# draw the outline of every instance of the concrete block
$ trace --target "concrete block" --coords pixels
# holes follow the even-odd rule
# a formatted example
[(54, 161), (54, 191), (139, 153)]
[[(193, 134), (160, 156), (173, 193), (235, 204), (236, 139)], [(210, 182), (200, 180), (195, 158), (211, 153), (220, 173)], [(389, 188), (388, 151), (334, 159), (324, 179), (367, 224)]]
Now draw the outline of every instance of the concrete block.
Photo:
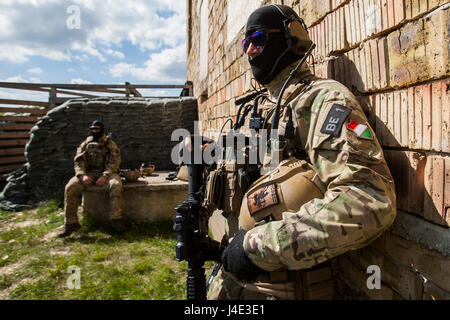
[(450, 300), (450, 292), (445, 290), (444, 290), (434, 283), (430, 281), (426, 281), (424, 285), (423, 300)]
[(422, 290), (423, 280), (418, 273), (413, 272), (413, 270), (403, 266), (396, 262), (395, 258), (393, 259), (387, 256), (382, 252), (376, 250), (370, 245), (361, 249), (360, 260), (361, 265), (364, 271), (371, 265), (375, 265), (379, 267), (381, 272), (381, 281), (401, 295), (405, 299), (412, 300), (422, 299)]
[[(138, 221), (148, 223), (156, 220), (167, 219), (173, 219), (175, 213), (174, 208), (185, 200), (187, 200), (188, 187), (187, 182), (179, 181), (171, 181), (165, 180), (169, 172), (157, 172), (152, 177), (140, 178), (137, 182), (131, 183), (124, 183), (124, 188), (122, 206), (123, 214), (124, 218), (133, 221)], [(109, 208), (108, 195), (102, 188), (94, 186), (83, 192), (83, 199), (82, 203), (83, 211), (92, 216), (95, 220), (102, 221), (108, 220), (110, 211)]]
[(370, 275), (353, 264), (350, 260), (343, 256), (338, 257), (338, 264), (339, 276), (349, 283), (353, 286), (360, 290), (365, 294), (371, 299), (376, 300), (399, 300), (403, 299), (401, 296), (384, 283), (382, 281), (380, 289), (369, 289), (367, 286), (367, 280)]
[(430, 280), (438, 284), (444, 289), (449, 290), (450, 288), (450, 263), (449, 258), (441, 254), (434, 250), (430, 250), (427, 246), (410, 241), (403, 238), (390, 232), (386, 232), (386, 236), (385, 249), (384, 253), (389, 257), (404, 266), (421, 275), (426, 279)]

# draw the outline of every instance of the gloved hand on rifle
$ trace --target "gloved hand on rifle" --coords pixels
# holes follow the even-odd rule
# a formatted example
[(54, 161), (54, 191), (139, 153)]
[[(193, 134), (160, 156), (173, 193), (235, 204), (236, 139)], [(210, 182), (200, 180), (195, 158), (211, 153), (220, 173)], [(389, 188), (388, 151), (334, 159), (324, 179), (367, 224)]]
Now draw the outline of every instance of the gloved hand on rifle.
[(229, 272), (239, 279), (244, 280), (250, 282), (254, 281), (259, 275), (267, 274), (267, 272), (254, 265), (246, 255), (243, 247), (243, 243), (246, 232), (245, 230), (239, 230), (234, 237), (229, 245), (223, 251), (221, 259), (224, 267), (227, 272)]

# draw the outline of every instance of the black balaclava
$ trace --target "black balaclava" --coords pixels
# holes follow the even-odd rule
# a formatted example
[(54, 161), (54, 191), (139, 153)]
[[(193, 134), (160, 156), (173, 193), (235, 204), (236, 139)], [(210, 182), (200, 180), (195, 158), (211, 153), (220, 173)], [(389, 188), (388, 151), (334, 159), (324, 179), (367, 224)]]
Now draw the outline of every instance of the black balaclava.
[(100, 131), (95, 133), (91, 131), (91, 135), (92, 135), (95, 141), (97, 141), (103, 136), (104, 132), (104, 126), (102, 122), (98, 120), (94, 120), (96, 121), (93, 121), (90, 127), (91, 130), (94, 127), (100, 127)]
[(269, 5), (258, 8), (250, 15), (247, 22), (245, 36), (247, 37), (259, 30), (264, 29), (279, 29), (283, 32), (269, 34), (268, 42), (260, 55), (257, 56), (249, 61), (253, 75), (260, 84), (266, 84), (273, 80), (277, 74), (287, 66), (291, 64), (302, 57), (295, 54), (290, 50), (286, 52), (288, 45), (285, 38), (283, 22), (286, 18), (282, 14), (274, 5)]

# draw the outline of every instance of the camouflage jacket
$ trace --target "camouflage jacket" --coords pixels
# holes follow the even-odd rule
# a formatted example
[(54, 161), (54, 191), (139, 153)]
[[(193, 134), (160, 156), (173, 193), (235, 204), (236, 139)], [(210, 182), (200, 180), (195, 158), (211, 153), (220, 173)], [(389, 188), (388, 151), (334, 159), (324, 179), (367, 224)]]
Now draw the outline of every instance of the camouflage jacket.
[[(283, 269), (295, 270), (308, 268), (351, 250), (361, 248), (374, 240), (391, 225), (396, 215), (396, 200), (393, 180), (384, 158), (382, 150), (356, 98), (345, 86), (336, 81), (319, 79), (311, 75), (309, 69), (303, 68), (295, 79), (291, 80), (283, 96), (282, 103), (288, 103), (280, 117), (280, 131), (285, 126), (288, 110), (292, 112), (296, 136), (291, 141), (292, 147), (305, 150), (317, 175), (324, 187), (324, 198), (308, 201), (296, 212), (283, 212), (282, 220), (269, 222), (249, 230), (244, 238), (244, 249), (247, 255), (254, 264), (268, 271)], [(271, 100), (276, 101), (281, 88), (293, 66), (282, 71), (267, 87), (271, 95)], [(299, 84), (299, 79), (310, 79), (306, 84)]]
[(98, 142), (94, 141), (93, 137), (89, 136), (86, 140), (81, 143), (77, 150), (74, 160), (74, 165), (75, 175), (77, 176), (85, 174), (102, 175), (108, 176), (119, 171), (121, 160), (120, 151), (115, 142), (114, 142), (109, 138), (105, 136), (101, 137)]

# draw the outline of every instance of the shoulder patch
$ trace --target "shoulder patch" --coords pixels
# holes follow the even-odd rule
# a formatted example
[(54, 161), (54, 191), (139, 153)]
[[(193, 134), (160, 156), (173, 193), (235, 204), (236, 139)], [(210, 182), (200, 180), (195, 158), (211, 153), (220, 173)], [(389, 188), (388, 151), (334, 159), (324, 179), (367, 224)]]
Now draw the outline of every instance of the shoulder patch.
[(278, 195), (277, 194), (276, 186), (274, 183), (269, 185), (261, 187), (253, 192), (247, 196), (247, 204), (251, 216), (258, 212), (268, 207), (275, 205), (279, 203)]
[(352, 109), (346, 107), (338, 104), (333, 104), (321, 128), (320, 132), (325, 134), (329, 134), (335, 137), (339, 136), (343, 125), (347, 117), (351, 113)]

